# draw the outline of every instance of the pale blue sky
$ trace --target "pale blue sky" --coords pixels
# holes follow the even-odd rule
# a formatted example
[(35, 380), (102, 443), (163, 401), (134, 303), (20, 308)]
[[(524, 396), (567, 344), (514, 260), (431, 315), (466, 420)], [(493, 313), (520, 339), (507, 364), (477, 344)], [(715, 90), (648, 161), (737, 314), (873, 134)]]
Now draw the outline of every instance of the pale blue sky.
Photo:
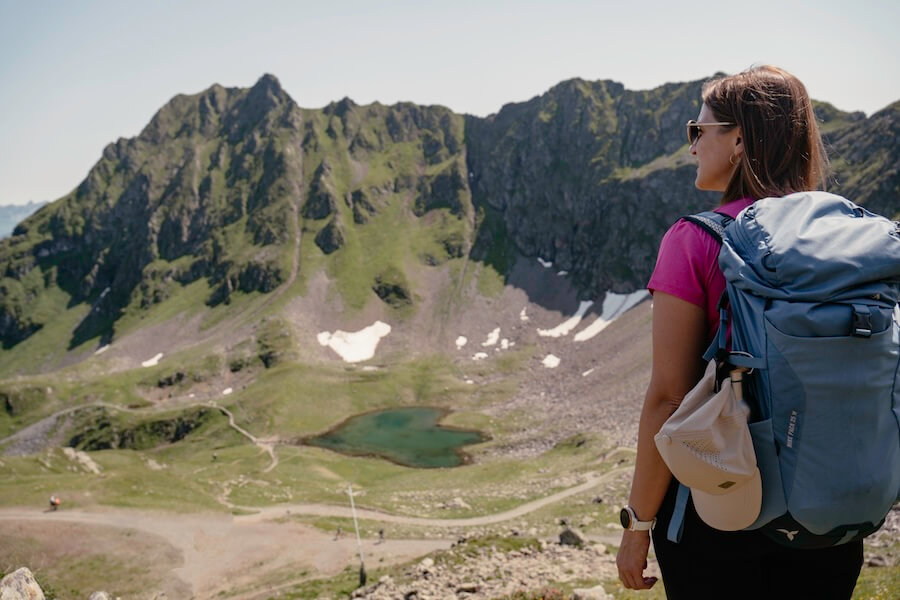
[(527, 100), (567, 78), (615, 79), (631, 89), (648, 89), (667, 82), (700, 79), (718, 71), (737, 72), (755, 63), (771, 63), (792, 71), (805, 82), (812, 96), (847, 110), (875, 111), (900, 98), (900, 3), (895, 0), (749, 1), (730, 5), (708, 2), (571, 0), (506, 2), (457, 0), (453, 2), (405, 1), (156, 1), (0, 1), (0, 204), (56, 199), (77, 186), (111, 140), (137, 135), (156, 111), (176, 93), (196, 93), (214, 84), (249, 87), (265, 72), (273, 73), (300, 106), (314, 108), (349, 95), (356, 103), (408, 101), (444, 105), (456, 111), (482, 115), (497, 112), (504, 103)]

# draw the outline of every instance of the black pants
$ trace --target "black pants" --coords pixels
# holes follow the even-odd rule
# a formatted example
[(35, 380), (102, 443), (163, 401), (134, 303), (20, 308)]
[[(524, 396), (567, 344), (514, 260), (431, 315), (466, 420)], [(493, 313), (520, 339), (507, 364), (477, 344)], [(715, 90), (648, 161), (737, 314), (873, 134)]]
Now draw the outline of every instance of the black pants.
[(657, 523), (652, 534), (655, 553), (661, 569), (667, 599), (796, 599), (850, 599), (863, 563), (863, 541), (858, 541), (824, 549), (796, 550), (778, 544), (761, 533), (751, 531), (723, 532), (707, 526), (696, 513), (692, 501), (688, 502), (681, 543), (670, 542), (666, 537), (675, 502), (677, 483), (673, 481), (657, 517)]

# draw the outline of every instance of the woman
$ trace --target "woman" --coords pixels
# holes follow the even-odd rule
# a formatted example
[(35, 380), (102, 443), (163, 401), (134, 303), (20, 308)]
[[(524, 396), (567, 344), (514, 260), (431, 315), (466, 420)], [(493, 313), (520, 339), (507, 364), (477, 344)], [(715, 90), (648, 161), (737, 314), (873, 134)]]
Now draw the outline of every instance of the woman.
[[(628, 509), (634, 522), (656, 522), (652, 535), (668, 598), (850, 598), (862, 565), (862, 541), (820, 550), (794, 550), (775, 544), (762, 534), (750, 531), (722, 532), (705, 525), (689, 502), (680, 544), (667, 541), (666, 534), (678, 486), (657, 451), (652, 438), (703, 374), (702, 354), (718, 328), (716, 304), (726, 285), (717, 263), (719, 244), (695, 224), (682, 220), (671, 227), (661, 243), (657, 264), (648, 286), (653, 296), (653, 360), (651, 377), (640, 418), (637, 456)], [(763, 66), (706, 83), (702, 93), (703, 104), (696, 122), (688, 122), (689, 151), (699, 160), (695, 183), (698, 189), (723, 192), (718, 211), (733, 217), (756, 200), (823, 187), (828, 163), (810, 101), (803, 84), (795, 76), (775, 67)], [(655, 577), (643, 577), (652, 533), (640, 528), (624, 531), (617, 558), (620, 579), (628, 589), (648, 589), (656, 583)]]

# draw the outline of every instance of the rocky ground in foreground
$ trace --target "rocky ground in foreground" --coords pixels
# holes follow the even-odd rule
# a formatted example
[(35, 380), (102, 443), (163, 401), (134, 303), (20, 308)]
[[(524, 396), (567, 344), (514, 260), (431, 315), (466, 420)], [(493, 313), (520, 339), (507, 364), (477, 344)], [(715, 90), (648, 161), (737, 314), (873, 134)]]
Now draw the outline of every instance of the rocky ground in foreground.
[[(515, 593), (545, 591), (550, 598), (552, 589), (571, 588), (571, 595), (561, 596), (578, 600), (604, 600), (612, 597), (599, 582), (606, 582), (606, 588), (618, 588), (614, 551), (573, 529), (567, 529), (560, 536), (560, 542), (523, 538), (521, 546), (514, 549), (502, 549), (475, 539), (461, 539), (452, 549), (436, 558), (427, 558), (393, 576), (387, 575), (355, 591), (352, 597), (370, 600), (433, 600), (449, 598), (485, 599), (516, 598)], [(864, 565), (868, 567), (891, 567), (900, 564), (900, 552), (896, 542), (900, 537), (900, 504), (890, 512), (881, 530), (866, 540)], [(488, 538), (502, 545), (518, 539), (514, 531), (506, 537)], [(647, 574), (660, 577), (658, 565), (651, 556)]]
[(865, 540), (864, 564), (871, 567), (900, 566), (900, 545), (898, 541), (900, 537), (900, 504), (896, 504), (886, 518), (884, 524), (880, 530)]
[[(533, 540), (524, 541), (515, 549), (502, 549), (494, 545), (482, 545), (475, 541), (462, 539), (450, 550), (433, 559), (428, 557), (396, 576), (385, 575), (376, 582), (356, 590), (352, 597), (374, 600), (402, 599), (407, 600), (432, 600), (449, 598), (489, 599), (507, 597), (518, 592), (541, 590), (551, 582), (571, 587), (575, 598), (603, 600), (610, 597), (599, 582), (616, 579), (615, 557), (601, 544), (590, 544), (578, 531), (568, 529), (561, 534), (559, 543)], [(653, 562), (650, 570), (658, 576), (658, 570)]]

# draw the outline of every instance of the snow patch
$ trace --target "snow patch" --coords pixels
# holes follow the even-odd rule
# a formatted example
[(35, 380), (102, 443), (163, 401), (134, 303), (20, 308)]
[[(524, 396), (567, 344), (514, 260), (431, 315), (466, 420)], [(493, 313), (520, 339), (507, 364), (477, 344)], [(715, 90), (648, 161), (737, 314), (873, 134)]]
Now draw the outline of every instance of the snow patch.
[(593, 368), (591, 368), (581, 374), (583, 378), (591, 374), (595, 369)]
[(543, 360), (542, 363), (545, 367), (550, 368), (555, 368), (559, 366), (560, 362), (560, 358), (552, 354), (548, 354)]
[(108, 350), (110, 345), (109, 344), (105, 344), (97, 349), (94, 353), (95, 356), (103, 353)]
[(581, 342), (589, 340), (598, 334), (617, 318), (649, 295), (648, 290), (640, 290), (629, 294), (619, 294), (607, 292), (604, 300), (602, 314), (592, 323), (587, 327), (575, 335), (574, 342)]
[(510, 347), (510, 343), (508, 339), (507, 338), (503, 338), (500, 343), (501, 344), (501, 348), (502, 350), (506, 350)]
[(159, 360), (163, 357), (163, 353), (158, 353), (153, 357), (141, 363), (143, 367), (151, 367), (156, 366), (159, 362)]
[(568, 271), (564, 270), (557, 272), (558, 277), (559, 276), (564, 276), (568, 275)]
[(482, 343), (482, 347), (492, 346), (498, 343), (500, 332), (500, 328), (498, 327), (489, 333), (486, 341)]
[(466, 345), (468, 340), (465, 336), (459, 336), (456, 340), (455, 342), (457, 349), (461, 349)]
[(333, 332), (322, 332), (317, 335), (318, 342), (323, 346), (329, 347), (339, 355), (344, 361), (349, 363), (365, 361), (372, 358), (381, 339), (389, 334), (391, 330), (391, 326), (381, 321), (377, 321), (372, 325), (356, 332), (347, 332), (340, 330)]
[(525, 322), (526, 322), (530, 319), (529, 318), (526, 313), (526, 311), (527, 307), (523, 307), (523, 308), (520, 313), (520, 321)]
[(475, 354), (474, 354), (472, 358), (472, 360), (477, 360), (475, 361), (487, 359), (488, 355), (488, 354), (484, 352), (479, 352)]
[(544, 268), (548, 268), (552, 267), (553, 262), (546, 261), (538, 256), (537, 260)]
[(547, 337), (560, 337), (568, 334), (578, 326), (587, 310), (593, 305), (593, 301), (582, 301), (578, 309), (574, 315), (563, 323), (552, 329), (547, 330), (539, 329), (537, 331), (540, 336)]
[(233, 393), (233, 390), (230, 386), (229, 388), (225, 388), (222, 392), (222, 395), (225, 396), (229, 395)]

